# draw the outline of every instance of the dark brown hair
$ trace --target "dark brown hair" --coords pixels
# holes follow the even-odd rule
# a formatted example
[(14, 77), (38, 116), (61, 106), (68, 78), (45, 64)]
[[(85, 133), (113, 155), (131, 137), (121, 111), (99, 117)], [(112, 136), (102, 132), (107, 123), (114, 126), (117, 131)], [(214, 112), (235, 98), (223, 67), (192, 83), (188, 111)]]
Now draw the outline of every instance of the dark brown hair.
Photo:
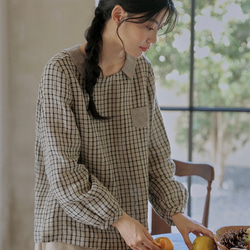
[[(90, 112), (94, 118), (102, 120), (108, 118), (99, 114), (96, 107), (93, 95), (94, 87), (101, 72), (101, 68), (99, 66), (99, 55), (102, 48), (102, 36), (104, 28), (106, 21), (110, 19), (113, 8), (117, 5), (120, 5), (128, 14), (128, 18), (122, 21), (118, 26), (117, 31), (117, 35), (119, 36), (118, 30), (120, 26), (123, 22), (130, 22), (143, 23), (149, 20), (153, 17), (157, 15), (161, 10), (165, 9), (168, 14), (167, 19), (165, 24), (166, 28), (166, 32), (170, 32), (174, 27), (176, 23), (177, 19), (177, 12), (172, 1), (173, 0), (100, 0), (98, 5), (95, 10), (95, 15), (92, 21), (91, 25), (87, 31), (85, 36), (87, 41), (87, 44), (85, 48), (86, 54), (84, 69), (85, 75), (84, 74), (85, 88), (89, 96), (89, 104), (88, 108)], [(139, 17), (135, 18), (134, 15), (142, 14)]]

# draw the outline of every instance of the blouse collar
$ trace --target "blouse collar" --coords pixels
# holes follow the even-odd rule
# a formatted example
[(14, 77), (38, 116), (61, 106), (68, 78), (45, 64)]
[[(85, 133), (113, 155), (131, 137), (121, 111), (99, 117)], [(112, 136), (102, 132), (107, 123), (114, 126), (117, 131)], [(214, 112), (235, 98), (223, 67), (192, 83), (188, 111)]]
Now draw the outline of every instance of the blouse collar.
[[(84, 75), (84, 70), (83, 64), (84, 66), (85, 57), (83, 53), (81, 51), (79, 47), (79, 45), (77, 45), (65, 50), (71, 57), (74, 63), (77, 67), (82, 76)], [(136, 62), (136, 58), (126, 54), (126, 60), (121, 70), (124, 74), (125, 74), (131, 79), (132, 79), (135, 73)]]

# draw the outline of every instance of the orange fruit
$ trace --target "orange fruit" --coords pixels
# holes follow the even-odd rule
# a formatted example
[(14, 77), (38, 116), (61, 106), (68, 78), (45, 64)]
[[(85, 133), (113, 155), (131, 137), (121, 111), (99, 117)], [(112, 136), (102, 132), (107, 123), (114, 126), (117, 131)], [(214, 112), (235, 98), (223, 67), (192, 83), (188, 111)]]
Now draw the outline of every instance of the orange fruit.
[(199, 236), (194, 240), (193, 245), (193, 250), (213, 250), (215, 249), (215, 245), (213, 239), (207, 236)]
[(152, 242), (161, 248), (163, 250), (174, 250), (174, 246), (172, 241), (169, 238), (165, 237), (159, 237), (157, 238)]

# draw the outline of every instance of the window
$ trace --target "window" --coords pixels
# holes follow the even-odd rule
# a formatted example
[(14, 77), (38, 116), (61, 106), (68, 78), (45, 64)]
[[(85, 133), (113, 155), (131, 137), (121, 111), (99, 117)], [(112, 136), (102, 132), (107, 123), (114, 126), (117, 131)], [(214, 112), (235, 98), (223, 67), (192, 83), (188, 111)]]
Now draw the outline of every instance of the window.
[[(249, 154), (250, 150), (250, 38), (249, 0), (237, 0), (185, 1), (174, 1), (179, 14), (179, 22), (173, 32), (164, 37), (159, 37), (158, 42), (147, 54), (154, 67), (157, 87), (157, 96), (162, 112), (166, 128), (172, 148), (172, 156), (177, 159), (211, 163), (215, 168), (216, 177), (212, 187), (212, 192), (209, 221), (209, 228), (214, 229), (221, 226), (231, 224), (246, 224), (250, 214), (250, 190), (249, 186), (250, 172)], [(205, 191), (202, 184), (195, 177), (186, 182), (192, 182), (191, 201), (189, 205), (188, 214), (201, 221), (201, 211), (203, 202), (200, 198)]]

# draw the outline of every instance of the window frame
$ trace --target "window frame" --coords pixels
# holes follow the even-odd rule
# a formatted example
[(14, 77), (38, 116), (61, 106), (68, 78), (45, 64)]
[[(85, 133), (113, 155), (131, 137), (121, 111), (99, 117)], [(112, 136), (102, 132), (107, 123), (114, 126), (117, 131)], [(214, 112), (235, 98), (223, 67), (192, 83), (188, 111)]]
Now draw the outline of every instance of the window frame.
[[(190, 74), (189, 81), (189, 104), (185, 107), (174, 107), (164, 106), (160, 105), (160, 109), (162, 112), (175, 111), (180, 112), (184, 111), (188, 112), (189, 125), (188, 138), (188, 161), (192, 161), (193, 157), (193, 118), (195, 112), (230, 112), (234, 113), (239, 112), (244, 112), (250, 114), (250, 108), (242, 107), (202, 107), (194, 106), (194, 78), (195, 66), (194, 68), (195, 60), (194, 56), (195, 34), (195, 20), (196, 0), (191, 0), (191, 15), (190, 30), (191, 34), (190, 39), (190, 65), (189, 69)], [(192, 201), (191, 192), (192, 178), (187, 176), (187, 185), (189, 196), (190, 197), (188, 201), (187, 208), (187, 214), (192, 217)]]

